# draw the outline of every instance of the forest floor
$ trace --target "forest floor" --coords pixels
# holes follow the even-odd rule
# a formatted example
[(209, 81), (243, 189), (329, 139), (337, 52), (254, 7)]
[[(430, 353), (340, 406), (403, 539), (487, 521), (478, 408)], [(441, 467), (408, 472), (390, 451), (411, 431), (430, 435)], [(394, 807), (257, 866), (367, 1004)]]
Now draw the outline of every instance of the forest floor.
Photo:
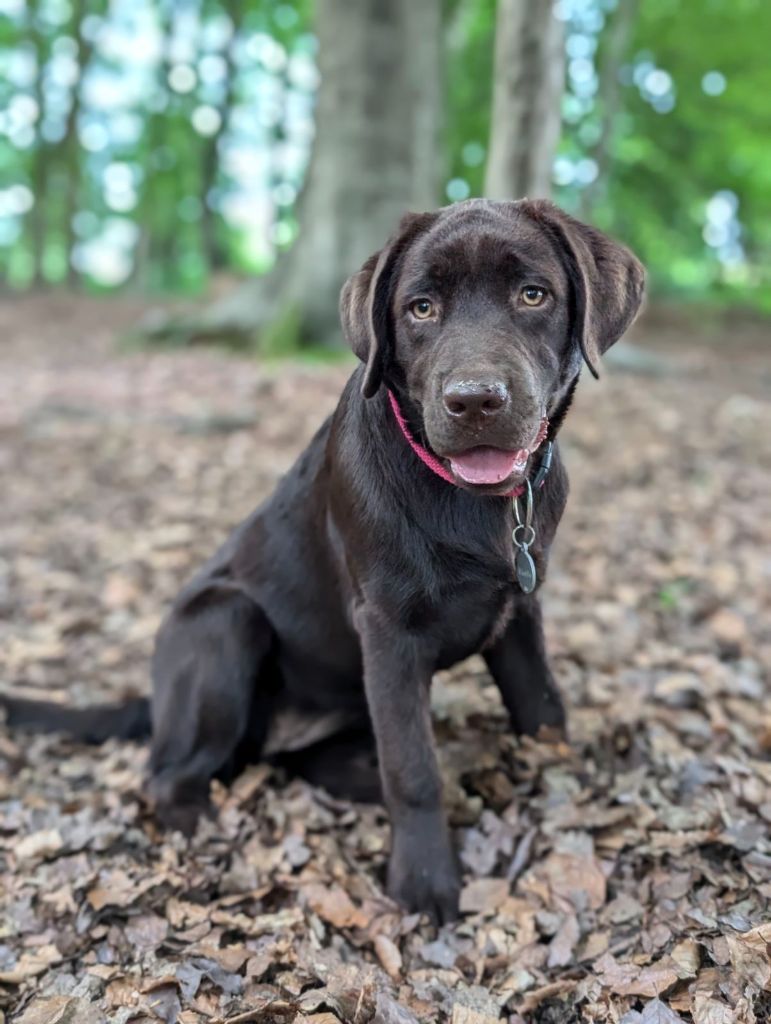
[[(229, 790), (216, 789), (219, 821), (202, 826), (193, 842), (157, 832), (141, 796), (145, 748), (112, 742), (91, 750), (58, 738), (0, 734), (0, 1019), (36, 1024), (251, 1022), (521, 1024), (678, 1024), (749, 1024), (771, 1020), (771, 426), (769, 349), (752, 332), (714, 331), (707, 342), (672, 325), (656, 333), (643, 326), (636, 336), (670, 361), (665, 377), (611, 370), (598, 385), (587, 379), (562, 435), (573, 489), (543, 596), (550, 651), (570, 709), (571, 744), (520, 743), (509, 735), (496, 691), (476, 659), (437, 679), (434, 704), (450, 813), (465, 872), (461, 922), (438, 931), (416, 916), (404, 916), (381, 893), (389, 832), (383, 808), (342, 803), (263, 765), (250, 770)], [(81, 704), (148, 688), (148, 656), (159, 619), (181, 582), (272, 487), (334, 404), (349, 366), (272, 365), (212, 350), (130, 353), (115, 347), (113, 333), (137, 312), (126, 305), (27, 299), (4, 303), (0, 336), (0, 462), (4, 484), (0, 520), (0, 684), (2, 690)]]

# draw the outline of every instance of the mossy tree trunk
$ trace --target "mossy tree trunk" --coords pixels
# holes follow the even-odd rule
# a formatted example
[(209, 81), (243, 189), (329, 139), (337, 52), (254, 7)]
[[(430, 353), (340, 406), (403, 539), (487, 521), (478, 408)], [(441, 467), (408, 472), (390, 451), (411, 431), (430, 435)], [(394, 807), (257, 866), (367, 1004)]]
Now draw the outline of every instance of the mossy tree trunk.
[(167, 326), (179, 342), (200, 337), (252, 341), (272, 351), (312, 344), (330, 346), (341, 345), (337, 308), (339, 292), (346, 277), (387, 240), (405, 209), (428, 209), (436, 204), (441, 168), (441, 0), (317, 0), (316, 16), (321, 82), (318, 95), (315, 144), (304, 188), (299, 201), (299, 238), (268, 275), (246, 283), (208, 308), (195, 320)]

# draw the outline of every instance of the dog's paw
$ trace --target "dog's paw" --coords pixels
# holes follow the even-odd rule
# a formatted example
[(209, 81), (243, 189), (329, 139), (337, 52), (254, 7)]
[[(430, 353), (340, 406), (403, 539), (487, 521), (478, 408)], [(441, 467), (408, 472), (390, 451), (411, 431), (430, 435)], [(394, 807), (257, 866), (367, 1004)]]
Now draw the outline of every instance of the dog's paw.
[(540, 693), (523, 707), (518, 707), (511, 717), (512, 728), (515, 734), (529, 736), (546, 741), (566, 740), (568, 735), (566, 711), (559, 692), (553, 687)]
[(160, 775), (151, 779), (146, 787), (145, 791), (153, 816), (162, 829), (169, 831), (178, 831), (189, 838), (196, 833), (198, 822), (203, 818), (216, 818), (216, 811), (209, 798), (208, 788), (181, 786), (171, 777)]
[(388, 894), (409, 911), (426, 913), (433, 921), (440, 925), (458, 918), (461, 880), (458, 864), (449, 842), (423, 842), (420, 836), (400, 836), (394, 836), (394, 843), (388, 870)]
[(154, 808), (154, 816), (161, 828), (167, 831), (180, 831), (186, 838), (191, 838), (195, 835), (199, 821), (203, 818), (213, 819), (216, 815), (213, 805), (207, 801), (177, 804), (157, 803)]

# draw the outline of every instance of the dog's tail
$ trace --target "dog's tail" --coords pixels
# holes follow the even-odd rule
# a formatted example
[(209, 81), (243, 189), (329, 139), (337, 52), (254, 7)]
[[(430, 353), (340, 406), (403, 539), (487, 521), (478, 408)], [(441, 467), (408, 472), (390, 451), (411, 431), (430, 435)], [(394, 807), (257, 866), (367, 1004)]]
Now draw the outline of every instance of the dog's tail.
[(151, 716), (149, 700), (141, 697), (131, 698), (116, 704), (105, 704), (82, 708), (69, 708), (55, 703), (0, 696), (0, 711), (5, 713), (6, 722), (11, 729), (17, 728), (39, 733), (49, 733), (60, 732), (77, 741), (90, 744), (100, 744), (111, 738), (126, 740), (142, 740), (151, 736)]

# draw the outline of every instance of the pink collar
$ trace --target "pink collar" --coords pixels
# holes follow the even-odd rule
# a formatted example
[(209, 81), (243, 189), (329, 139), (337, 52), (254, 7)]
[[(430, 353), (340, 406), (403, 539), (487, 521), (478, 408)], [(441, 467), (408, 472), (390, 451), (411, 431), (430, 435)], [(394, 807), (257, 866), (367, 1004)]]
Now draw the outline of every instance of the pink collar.
[[(403, 435), (418, 458), (435, 474), (447, 482), (457, 486), (454, 478), (436, 456), (416, 441), (412, 435), (393, 392), (389, 388), (388, 393), (391, 408)], [(504, 494), (505, 497), (516, 497), (524, 493), (524, 486), (520, 486)]]

